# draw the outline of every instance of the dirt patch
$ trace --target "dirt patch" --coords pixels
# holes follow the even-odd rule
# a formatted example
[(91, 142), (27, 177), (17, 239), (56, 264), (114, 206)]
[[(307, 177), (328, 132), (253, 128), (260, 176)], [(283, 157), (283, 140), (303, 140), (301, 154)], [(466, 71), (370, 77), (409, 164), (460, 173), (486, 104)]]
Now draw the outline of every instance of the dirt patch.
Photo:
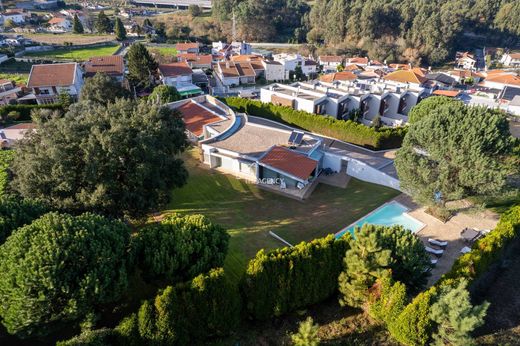
[(24, 34), (25, 37), (35, 42), (54, 45), (62, 45), (66, 42), (72, 42), (76, 45), (84, 45), (107, 42), (116, 40), (114, 36), (106, 35), (84, 35), (62, 34)]

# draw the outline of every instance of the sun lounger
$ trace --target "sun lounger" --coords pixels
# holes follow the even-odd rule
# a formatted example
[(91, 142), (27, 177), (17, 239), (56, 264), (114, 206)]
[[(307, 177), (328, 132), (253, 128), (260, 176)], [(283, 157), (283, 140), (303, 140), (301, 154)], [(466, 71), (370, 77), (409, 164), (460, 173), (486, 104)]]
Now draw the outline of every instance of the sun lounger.
[(429, 253), (436, 255), (438, 257), (442, 256), (444, 250), (440, 249), (435, 249), (428, 246), (425, 246), (425, 250)]
[(434, 267), (438, 262), (438, 259), (431, 259), (431, 263)]
[(449, 244), (447, 243), (449, 242), (440, 240), (429, 238), (428, 241), (431, 244), (441, 247), (445, 247)]
[(463, 254), (465, 254), (471, 251), (471, 248), (466, 246), (464, 247), (459, 251)]
[(470, 243), (475, 241), (483, 235), (481, 232), (471, 228), (465, 228), (460, 234), (463, 240)]

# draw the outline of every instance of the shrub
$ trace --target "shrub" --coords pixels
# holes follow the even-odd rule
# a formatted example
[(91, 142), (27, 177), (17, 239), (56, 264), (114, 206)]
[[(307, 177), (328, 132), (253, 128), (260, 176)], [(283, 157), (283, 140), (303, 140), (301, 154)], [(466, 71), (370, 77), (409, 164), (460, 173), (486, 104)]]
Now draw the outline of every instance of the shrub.
[(58, 341), (55, 346), (99, 346), (114, 345), (116, 342), (116, 334), (113, 330), (106, 328), (95, 330), (89, 330), (84, 332), (77, 336), (65, 341)]
[(337, 120), (328, 116), (322, 116), (302, 111), (298, 111), (291, 108), (258, 101), (244, 99), (236, 97), (229, 97), (223, 100), (226, 104), (240, 112), (244, 112), (251, 115), (265, 118), (301, 128), (305, 130), (310, 131), (372, 149), (383, 149), (396, 148), (400, 146), (406, 132), (406, 128), (386, 128), (378, 130), (349, 120)]
[(23, 121), (27, 121), (31, 120), (31, 114), (32, 110), (40, 109), (44, 109), (55, 110), (63, 111), (63, 106), (60, 104), (33, 105), (32, 105), (19, 104), (15, 105), (8, 105), (0, 106), (0, 116), (3, 120), (11, 114), (15, 112), (19, 114), (19, 118), (17, 120)]
[(469, 253), (463, 255), (456, 260), (450, 271), (441, 278), (441, 282), (448, 279), (456, 279), (465, 278), (470, 282), (481, 275), (488, 270), (490, 266), (501, 258), (502, 254), (506, 247), (520, 232), (520, 205), (517, 205), (502, 214), (498, 224), (490, 233), (476, 242)]
[(94, 310), (96, 306), (117, 301), (127, 288), (127, 251), (129, 243), (130, 231), (126, 225), (118, 221), (112, 221), (93, 214), (85, 214), (75, 217), (65, 214), (49, 213), (14, 232), (0, 248), (0, 302), (0, 314), (3, 323), (9, 333), (23, 337), (45, 335), (51, 332), (61, 323), (78, 321)]
[(222, 266), (227, 252), (229, 236), (223, 228), (210, 222), (204, 215), (191, 215), (185, 216), (173, 215), (166, 218), (159, 223), (148, 226), (142, 229), (136, 237), (138, 264), (142, 271), (145, 279), (149, 280), (166, 280), (170, 282), (188, 280), (201, 273), (207, 272), (212, 268)]
[(294, 346), (318, 346), (320, 342), (320, 337), (319, 339), (318, 332), (319, 326), (313, 322), (313, 318), (309, 317), (304, 321), (300, 322), (298, 332), (292, 335), (291, 336), (291, 340)]
[(9, 167), (14, 158), (15, 152), (14, 150), (0, 150), (0, 197), (4, 196), (7, 192), (9, 180), (10, 178)]
[(421, 293), (414, 298), (411, 303), (409, 303), (397, 317), (395, 320), (391, 321), (386, 325), (392, 337), (399, 342), (408, 346), (422, 346), (427, 344), (430, 338), (432, 331), (432, 322), (430, 319), (430, 313), (433, 296), (435, 296), (436, 288)]
[(378, 321), (383, 323), (388, 326), (389, 324), (393, 323), (402, 312), (406, 304), (407, 299), (406, 292), (406, 286), (398, 281), (394, 283), (390, 276), (385, 276), (377, 281), (372, 289), (371, 296), (373, 300), (369, 305), (369, 312), (370, 316)]
[(242, 290), (247, 306), (248, 313), (254, 318), (263, 320), (320, 302), (337, 292), (338, 286), (337, 278), (342, 269), (343, 258), (348, 246), (348, 237), (337, 240), (330, 234), (328, 237), (317, 239), (307, 243), (303, 242), (293, 247), (287, 247), (267, 252), (260, 250), (255, 257), (248, 264), (242, 286)]
[(10, 112), (7, 115), (8, 119), (15, 121), (19, 119), (21, 115), (19, 111), (14, 111), (14, 110)]
[(186, 345), (184, 344), (200, 343), (207, 338), (227, 335), (237, 326), (240, 320), (240, 298), (236, 286), (230, 284), (224, 273), (224, 269), (220, 268), (198, 276), (191, 281), (173, 286), (169, 286), (152, 301), (144, 301), (137, 315), (134, 314), (122, 321), (116, 329), (122, 340), (127, 341), (131, 344), (150, 344), (157, 343)]
[(14, 230), (25, 225), (30, 223), (45, 213), (50, 210), (45, 205), (39, 202), (32, 200), (9, 197), (11, 198), (5, 197), (0, 199), (0, 246), (9, 237)]

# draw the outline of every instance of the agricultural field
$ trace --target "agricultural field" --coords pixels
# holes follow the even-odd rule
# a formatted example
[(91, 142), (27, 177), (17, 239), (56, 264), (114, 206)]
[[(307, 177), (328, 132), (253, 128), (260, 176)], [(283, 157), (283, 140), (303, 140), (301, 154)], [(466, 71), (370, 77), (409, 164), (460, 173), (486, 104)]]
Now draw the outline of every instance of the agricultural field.
[(60, 34), (40, 33), (34, 34), (28, 33), (24, 33), (24, 37), (25, 37), (35, 42), (53, 45), (62, 45), (66, 42), (72, 42), (76, 45), (83, 45), (100, 43), (114, 41), (115, 37), (112, 35), (93, 35), (85, 34), (81, 35), (75, 34)]
[(92, 57), (100, 56), (113, 55), (119, 48), (119, 44), (113, 44), (105, 46), (90, 47), (80, 48), (76, 48), (73, 46), (69, 48), (62, 48), (49, 51), (35, 52), (30, 52), (25, 54), (25, 56), (30, 57), (36, 57), (56, 59), (62, 59), (79, 61), (83, 61), (87, 60)]

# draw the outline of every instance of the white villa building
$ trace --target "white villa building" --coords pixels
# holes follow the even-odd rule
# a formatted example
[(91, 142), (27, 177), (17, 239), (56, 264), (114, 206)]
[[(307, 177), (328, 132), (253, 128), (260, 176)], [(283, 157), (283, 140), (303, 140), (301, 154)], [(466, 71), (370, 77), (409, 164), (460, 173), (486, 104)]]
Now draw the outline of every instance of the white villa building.
[(28, 80), (27, 87), (31, 88), (38, 104), (45, 104), (56, 103), (59, 99), (60, 93), (68, 93), (73, 99), (77, 99), (83, 85), (83, 73), (78, 63), (58, 63), (56, 64), (47, 64), (33, 65)]

